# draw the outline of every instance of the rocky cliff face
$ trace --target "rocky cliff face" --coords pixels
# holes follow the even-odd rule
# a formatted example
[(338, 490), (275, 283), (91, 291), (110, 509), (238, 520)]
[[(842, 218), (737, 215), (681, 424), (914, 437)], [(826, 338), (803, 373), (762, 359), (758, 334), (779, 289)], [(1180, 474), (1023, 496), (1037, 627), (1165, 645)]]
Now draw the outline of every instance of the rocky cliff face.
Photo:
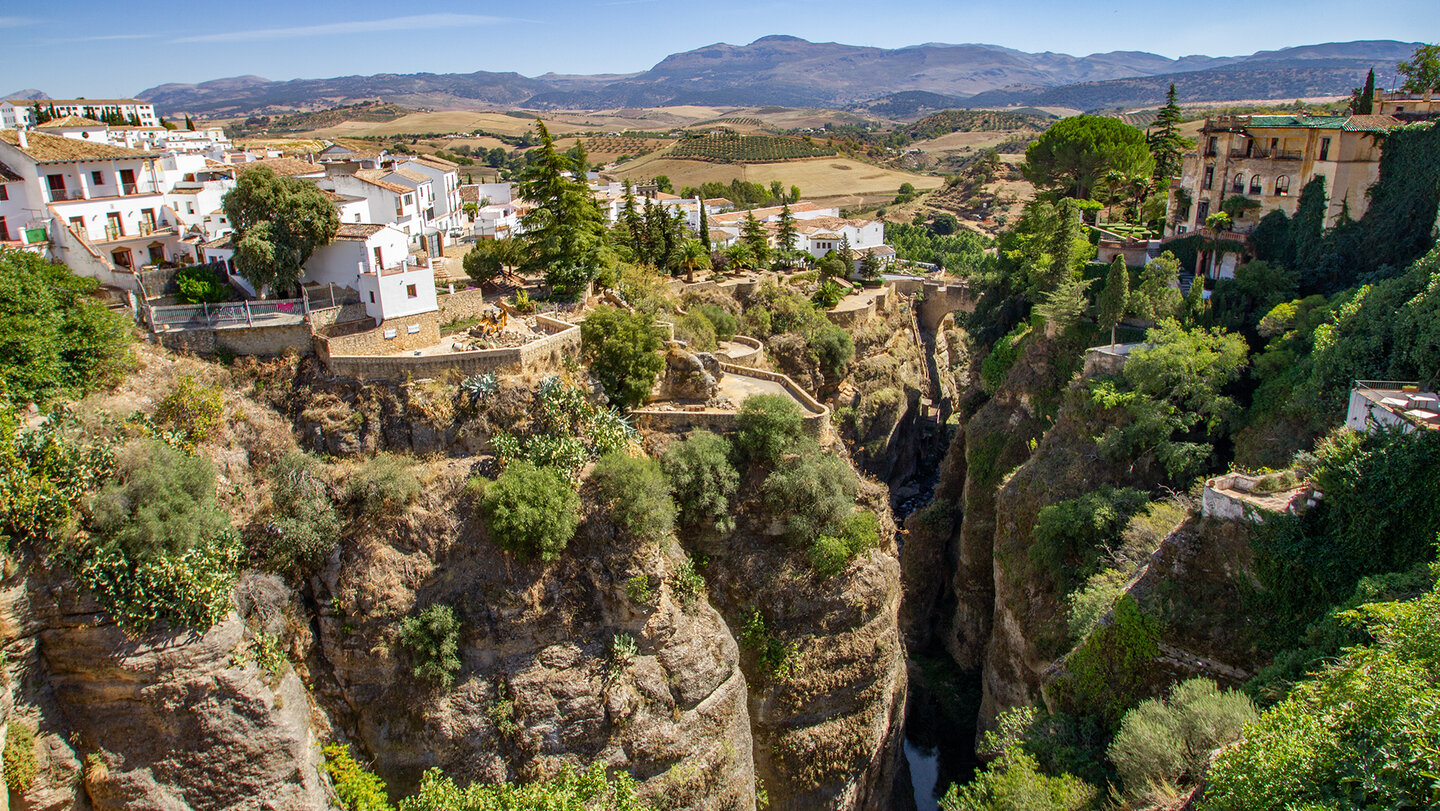
[[(538, 778), (553, 772), (561, 763), (602, 763), (630, 771), (644, 783), (644, 795), (679, 808), (745, 809), (754, 806), (754, 783), (747, 690), (736, 643), (717, 613), (702, 599), (687, 608), (668, 585), (678, 550), (638, 549), (610, 538), (573, 542), (562, 561), (547, 566), (516, 561), (496, 548), (469, 514), (458, 489), (465, 467), (451, 465), (433, 478), (426, 501), (397, 518), (363, 528), (313, 581), (318, 629), (311, 654), (322, 704), (337, 724), (374, 758), (378, 771), (402, 789), (414, 784), (423, 770), (437, 765), (460, 781)], [(461, 667), (453, 687), (441, 692), (412, 676), (410, 658), (394, 637), (399, 620), (437, 602), (452, 606), (462, 624)], [(638, 602), (625, 592), (626, 581), (641, 574), (656, 585), (652, 599)], [(613, 640), (622, 633), (634, 639), (638, 651), (626, 662), (616, 657)]]

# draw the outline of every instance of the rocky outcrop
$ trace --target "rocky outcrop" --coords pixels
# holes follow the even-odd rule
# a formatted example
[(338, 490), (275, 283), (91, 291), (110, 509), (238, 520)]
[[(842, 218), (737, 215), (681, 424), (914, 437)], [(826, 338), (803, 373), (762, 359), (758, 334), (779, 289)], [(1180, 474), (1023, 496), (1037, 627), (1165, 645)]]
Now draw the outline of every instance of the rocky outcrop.
[[(39, 729), (36, 751), (41, 776), (20, 807), (31, 809), (324, 809), (328, 804), (318, 769), (318, 749), (311, 727), (311, 706), (301, 681), (293, 671), (270, 675), (239, 655), (248, 627), (237, 613), (205, 632), (156, 632), (130, 638), (61, 572), (48, 572), (33, 564), (3, 584), (4, 620), (13, 633), (5, 644), (7, 657), (19, 663), (16, 714)], [(284, 589), (272, 589), (270, 596), (283, 602)]]
[[(736, 643), (718, 614), (702, 599), (687, 607), (668, 585), (678, 551), (635, 547), (611, 538), (576, 537), (561, 560), (548, 565), (518, 561), (496, 548), (462, 506), (455, 470), (435, 482), (430, 500), (406, 514), (361, 531), (315, 580), (318, 634), (312, 656), (321, 698), (338, 726), (369, 755), (394, 788), (412, 787), (426, 767), (439, 766), (458, 781), (537, 778), (565, 764), (599, 763), (632, 772), (644, 785), (644, 795), (677, 808), (749, 809), (755, 803), (747, 690)], [(460, 667), (454, 685), (443, 691), (413, 677), (409, 654), (395, 634), (400, 620), (438, 602), (449, 605), (461, 620)], [(635, 642), (634, 657), (619, 657), (621, 634)], [(626, 590), (631, 582), (646, 583), (651, 597)]]
[(867, 482), (861, 500), (882, 518), (882, 546), (857, 558), (845, 572), (827, 579), (813, 574), (801, 551), (769, 533), (769, 520), (765, 516), (741, 514), (740, 529), (727, 536), (692, 539), (693, 549), (708, 560), (705, 574), (711, 596), (733, 630), (742, 631), (757, 611), (777, 644), (794, 646), (787, 658), (791, 673), (767, 672), (752, 641), (742, 657), (751, 688), (750, 703), (755, 745), (755, 771), (767, 789), (771, 809), (889, 809), (892, 785), (903, 758), (902, 729), (907, 680), (904, 653), (898, 627), (899, 574), (885, 489)]
[(706, 403), (712, 401), (718, 394), (718, 383), (724, 374), (719, 362), (712, 353), (691, 353), (677, 343), (671, 343), (666, 350), (664, 371), (659, 383), (660, 398), (674, 401)]

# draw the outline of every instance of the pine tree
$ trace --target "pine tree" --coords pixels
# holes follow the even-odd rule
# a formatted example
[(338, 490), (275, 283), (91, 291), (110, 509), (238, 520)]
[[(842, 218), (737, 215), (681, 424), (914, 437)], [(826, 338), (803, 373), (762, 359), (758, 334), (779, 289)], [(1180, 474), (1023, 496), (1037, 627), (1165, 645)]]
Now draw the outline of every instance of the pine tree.
[(626, 243), (639, 260), (641, 253), (642, 221), (638, 211), (631, 181), (627, 179), (623, 184), (623, 191), (622, 206), (619, 217), (619, 224), (624, 230)]
[(1126, 315), (1129, 299), (1129, 272), (1122, 255), (1117, 255), (1113, 260), (1097, 305), (1097, 322), (1102, 329), (1109, 328), (1111, 335), (1111, 346), (1116, 345), (1115, 331), (1118, 324)]
[(1149, 140), (1150, 151), (1154, 159), (1154, 178), (1160, 179), (1178, 176), (1182, 168), (1181, 158), (1189, 143), (1179, 134), (1179, 128), (1182, 118), (1182, 112), (1176, 101), (1177, 97), (1175, 86), (1172, 81), (1167, 92), (1166, 103), (1158, 113)]
[(848, 234), (842, 234), (840, 245), (837, 250), (838, 256), (844, 267), (844, 274), (848, 277), (854, 270), (854, 256), (851, 244), (848, 238)]
[(753, 212), (747, 212), (746, 218), (742, 225), (741, 234), (741, 241), (748, 246), (756, 263), (762, 266), (769, 262), (770, 250), (764, 226), (754, 217)]
[(535, 206), (522, 217), (523, 238), (528, 254), (522, 266), (525, 270), (542, 272), (553, 289), (563, 297), (579, 294), (602, 264), (607, 262), (603, 215), (588, 189), (571, 178), (572, 162), (555, 148), (553, 140), (544, 124), (536, 120), (540, 145), (531, 152), (536, 157), (522, 172), (519, 185), (520, 196)]
[(786, 255), (795, 250), (798, 234), (793, 216), (787, 202), (782, 206), (777, 229), (777, 238), (778, 250)]

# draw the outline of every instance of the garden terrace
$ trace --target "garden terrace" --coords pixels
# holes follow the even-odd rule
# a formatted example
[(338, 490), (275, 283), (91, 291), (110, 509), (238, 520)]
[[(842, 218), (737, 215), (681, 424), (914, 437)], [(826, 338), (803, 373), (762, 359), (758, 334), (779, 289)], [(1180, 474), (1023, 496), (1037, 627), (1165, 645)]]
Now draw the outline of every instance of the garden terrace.
[(801, 409), (804, 429), (815, 438), (823, 438), (828, 434), (830, 426), (830, 409), (818, 401), (786, 375), (771, 371), (721, 362), (720, 367), (725, 374), (719, 381), (718, 406), (667, 401), (652, 402), (631, 412), (637, 427), (645, 430), (679, 432), (694, 429), (708, 429), (723, 433), (736, 429), (736, 415), (746, 399), (757, 394), (782, 395), (794, 400)]

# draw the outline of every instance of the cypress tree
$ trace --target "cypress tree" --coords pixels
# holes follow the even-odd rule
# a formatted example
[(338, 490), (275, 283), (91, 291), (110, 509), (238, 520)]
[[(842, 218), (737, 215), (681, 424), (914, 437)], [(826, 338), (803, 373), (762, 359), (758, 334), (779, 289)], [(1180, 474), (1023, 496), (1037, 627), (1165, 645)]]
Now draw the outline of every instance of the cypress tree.
[(1099, 326), (1110, 330), (1112, 349), (1116, 342), (1115, 333), (1116, 327), (1126, 314), (1129, 297), (1129, 271), (1122, 255), (1117, 255), (1112, 261), (1105, 283), (1097, 304), (1097, 319)]
[(753, 212), (747, 212), (746, 219), (742, 225), (741, 236), (742, 242), (749, 247), (757, 263), (764, 265), (768, 260), (770, 251), (767, 237), (763, 225), (754, 217)]
[(699, 232), (700, 242), (708, 254), (712, 249), (708, 226), (708, 218), (704, 198), (701, 194), (699, 197)]
[(1358, 115), (1367, 115), (1372, 114), (1375, 89), (1375, 75), (1373, 67), (1368, 73), (1365, 85), (1362, 91), (1362, 97), (1358, 99), (1353, 112)]
[(1187, 143), (1178, 130), (1183, 116), (1177, 101), (1177, 94), (1173, 81), (1167, 92), (1165, 106), (1159, 111), (1151, 134), (1148, 140), (1151, 153), (1154, 159), (1154, 178), (1163, 179), (1178, 176), (1182, 168), (1182, 155)]
[(1299, 199), (1295, 216), (1291, 220), (1285, 265), (1292, 270), (1312, 270), (1317, 268), (1323, 256), (1324, 244), (1324, 226), (1328, 203), (1325, 175), (1316, 175), (1304, 188)]

